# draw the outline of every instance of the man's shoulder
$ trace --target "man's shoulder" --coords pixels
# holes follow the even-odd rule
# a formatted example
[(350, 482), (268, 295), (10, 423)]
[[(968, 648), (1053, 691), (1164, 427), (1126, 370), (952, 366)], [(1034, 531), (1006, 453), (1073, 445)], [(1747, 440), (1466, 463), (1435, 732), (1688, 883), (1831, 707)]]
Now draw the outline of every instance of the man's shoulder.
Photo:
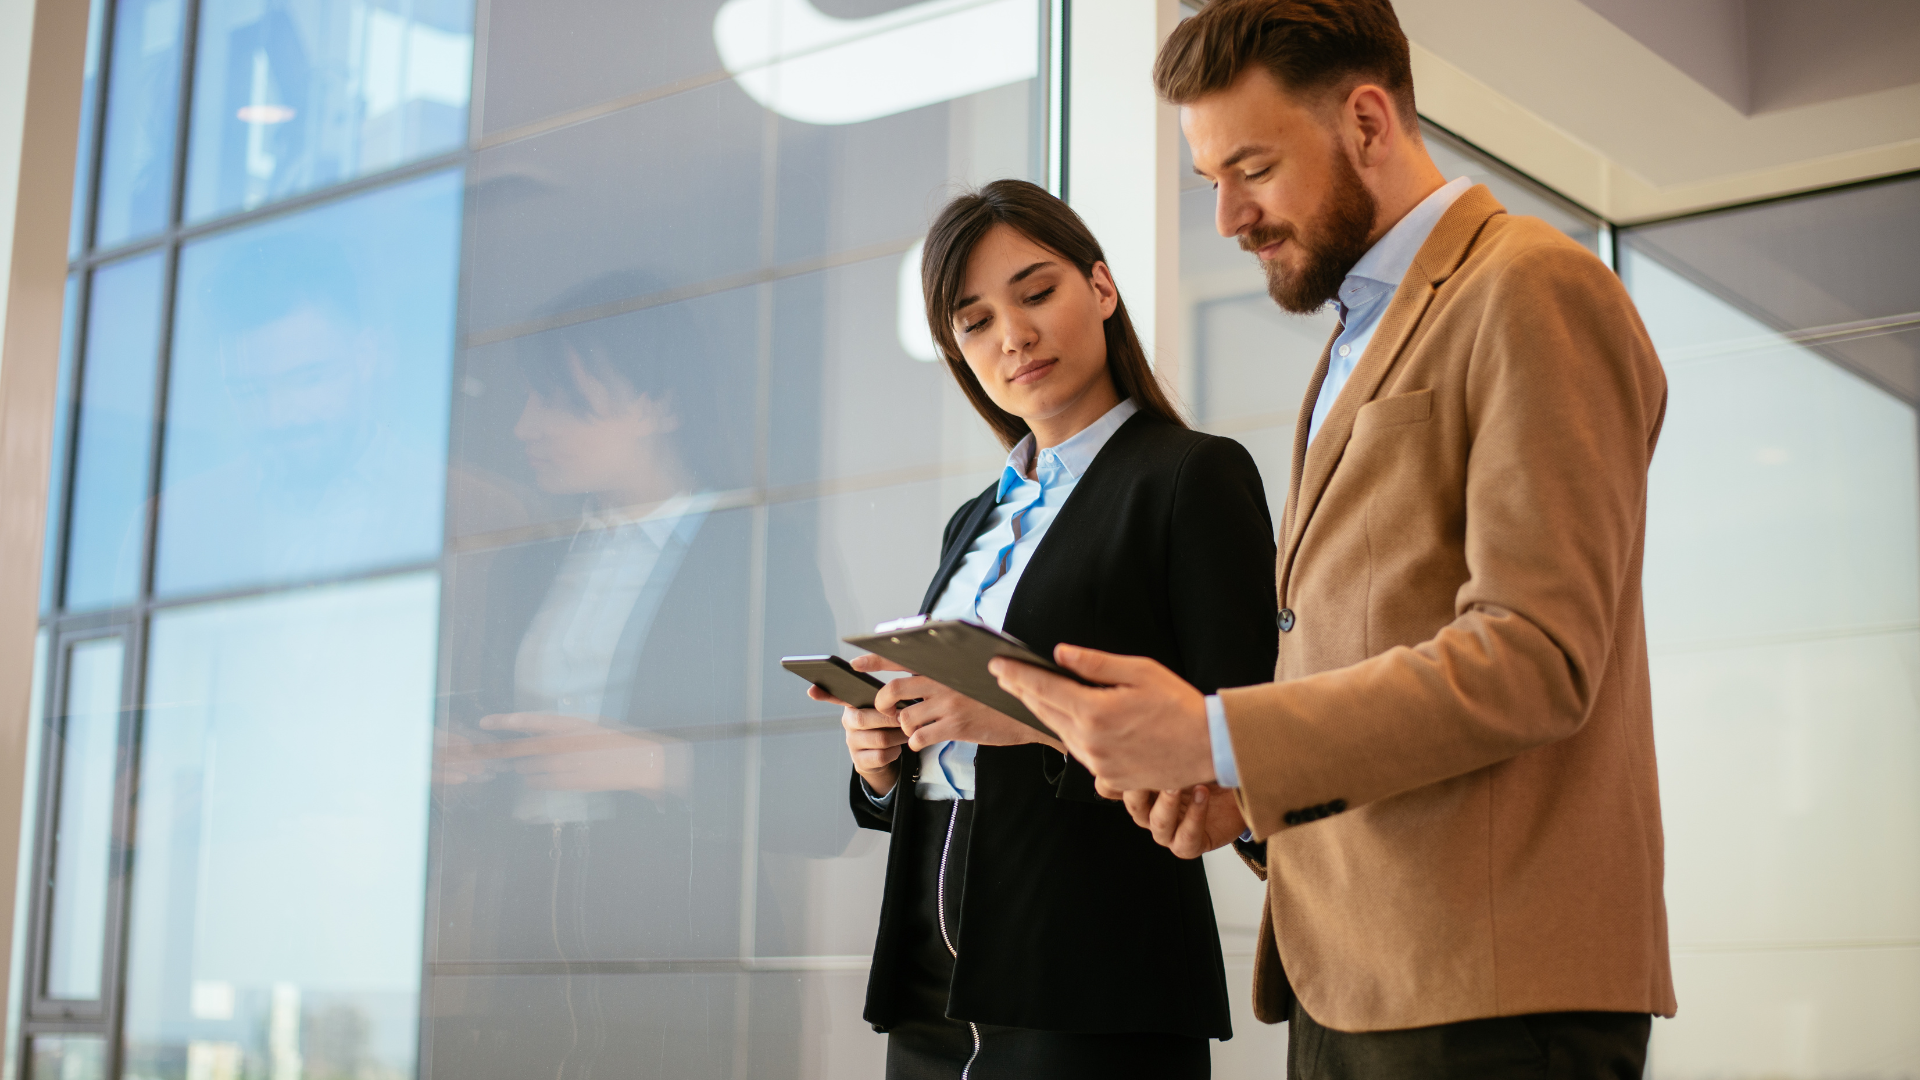
[(1463, 269), (1501, 272), (1519, 264), (1531, 271), (1614, 274), (1594, 251), (1559, 228), (1540, 218), (1527, 215), (1499, 214), (1490, 219), (1471, 251)]

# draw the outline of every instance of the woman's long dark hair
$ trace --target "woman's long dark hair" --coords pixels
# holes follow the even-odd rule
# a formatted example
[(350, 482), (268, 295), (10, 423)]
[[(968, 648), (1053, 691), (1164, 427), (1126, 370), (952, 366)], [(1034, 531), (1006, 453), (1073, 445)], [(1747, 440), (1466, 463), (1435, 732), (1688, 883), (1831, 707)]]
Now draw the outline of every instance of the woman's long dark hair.
[[(1026, 421), (994, 404), (966, 363), (953, 332), (952, 317), (964, 287), (967, 265), (974, 250), (995, 225), (1004, 224), (1072, 263), (1084, 276), (1105, 259), (1099, 243), (1073, 208), (1040, 187), (1027, 181), (1003, 179), (952, 199), (939, 214), (924, 244), (922, 267), (923, 292), (930, 331), (949, 368), (972, 404), (1009, 449), (1031, 432)], [(1155, 377), (1123, 303), (1117, 296), (1115, 310), (1104, 321), (1108, 372), (1121, 399), (1131, 398), (1140, 409), (1182, 427), (1187, 427)]]

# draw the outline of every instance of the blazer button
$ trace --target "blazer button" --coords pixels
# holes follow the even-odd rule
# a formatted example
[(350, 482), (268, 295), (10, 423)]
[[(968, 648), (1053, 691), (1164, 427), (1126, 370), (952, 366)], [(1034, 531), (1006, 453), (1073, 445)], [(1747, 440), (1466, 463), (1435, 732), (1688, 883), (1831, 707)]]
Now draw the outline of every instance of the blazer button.
[(1290, 632), (1295, 624), (1295, 613), (1290, 609), (1281, 609), (1278, 614), (1278, 628), (1283, 632)]

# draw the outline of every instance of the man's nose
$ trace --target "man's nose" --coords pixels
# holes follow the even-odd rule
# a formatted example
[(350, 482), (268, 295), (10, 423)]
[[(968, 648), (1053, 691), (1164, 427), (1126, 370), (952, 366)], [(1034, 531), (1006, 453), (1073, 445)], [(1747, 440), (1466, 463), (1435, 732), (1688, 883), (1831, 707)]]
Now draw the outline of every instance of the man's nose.
[(1221, 183), (1216, 192), (1216, 230), (1223, 237), (1233, 237), (1258, 220), (1258, 210), (1235, 185)]

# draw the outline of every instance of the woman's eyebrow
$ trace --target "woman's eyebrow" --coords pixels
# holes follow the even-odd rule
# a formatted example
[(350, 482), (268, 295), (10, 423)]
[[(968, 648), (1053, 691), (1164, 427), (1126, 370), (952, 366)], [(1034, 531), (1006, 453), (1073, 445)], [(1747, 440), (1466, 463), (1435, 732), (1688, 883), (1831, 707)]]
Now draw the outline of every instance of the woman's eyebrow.
[[(1012, 275), (1008, 283), (1018, 283), (1039, 270), (1054, 265), (1053, 260), (1042, 260), (1031, 264)], [(969, 295), (958, 298), (953, 304), (952, 308), (956, 314), (980, 299), (978, 295)]]
[(1042, 268), (1053, 265), (1052, 260), (1041, 260), (1027, 266), (1010, 277), (1009, 283), (1018, 283)]

